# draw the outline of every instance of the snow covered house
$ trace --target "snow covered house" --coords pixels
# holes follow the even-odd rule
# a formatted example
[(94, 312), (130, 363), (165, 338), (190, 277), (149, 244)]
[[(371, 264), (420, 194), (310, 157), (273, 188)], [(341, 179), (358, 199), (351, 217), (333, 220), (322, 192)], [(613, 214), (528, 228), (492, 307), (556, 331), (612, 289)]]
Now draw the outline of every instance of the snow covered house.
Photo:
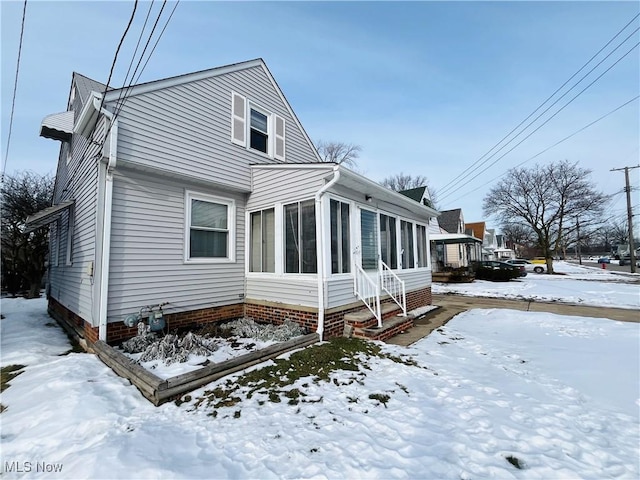
[(105, 86), (74, 72), (66, 111), (44, 118), (40, 135), (61, 142), (53, 206), (27, 220), (31, 229), (50, 227), (49, 311), (89, 340), (115, 342), (135, 335), (137, 329), (125, 325), (124, 319), (145, 306), (162, 304), (169, 329), (246, 316), (259, 320), (279, 323), (290, 319), (325, 337), (344, 334), (347, 314), (367, 308), (374, 320), (360, 323), (384, 331), (385, 303), (396, 304), (405, 311), (431, 303), (431, 275), (427, 224), (438, 214), (432, 207), (390, 190), (337, 164), (321, 163), (315, 148), (262, 59), (258, 59), (105, 92)]

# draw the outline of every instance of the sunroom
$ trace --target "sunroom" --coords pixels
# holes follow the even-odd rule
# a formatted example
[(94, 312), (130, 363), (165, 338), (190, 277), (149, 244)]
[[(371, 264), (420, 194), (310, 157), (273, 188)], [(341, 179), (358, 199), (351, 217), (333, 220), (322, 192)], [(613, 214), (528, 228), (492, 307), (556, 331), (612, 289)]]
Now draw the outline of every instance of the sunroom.
[(431, 277), (428, 223), (438, 212), (427, 206), (382, 186), (356, 173), (335, 164), (279, 164), (252, 166), (252, 192), (247, 203), (246, 226), (246, 306), (248, 315), (256, 317), (264, 316), (283, 321), (288, 318), (330, 336), (339, 334), (343, 313), (367, 306), (378, 321), (382, 322), (380, 302), (395, 302), (403, 312), (430, 302)]

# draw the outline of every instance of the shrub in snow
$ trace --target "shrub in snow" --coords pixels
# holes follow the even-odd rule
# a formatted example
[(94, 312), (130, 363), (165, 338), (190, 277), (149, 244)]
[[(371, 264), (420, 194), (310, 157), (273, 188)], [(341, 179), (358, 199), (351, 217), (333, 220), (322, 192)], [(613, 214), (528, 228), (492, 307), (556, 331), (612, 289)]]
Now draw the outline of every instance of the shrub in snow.
[(138, 328), (138, 334), (134, 337), (122, 343), (121, 348), (128, 353), (139, 353), (144, 351), (151, 345), (159, 339), (155, 333), (150, 332), (150, 327), (140, 321), (137, 326)]
[(144, 362), (156, 360), (162, 360), (167, 365), (186, 362), (191, 354), (199, 356), (208, 356), (214, 353), (218, 348), (215, 340), (206, 338), (191, 332), (182, 337), (170, 333), (147, 347), (139, 359), (138, 362)]
[(304, 334), (305, 332), (304, 328), (293, 322), (286, 319), (283, 325), (259, 324), (253, 320), (248, 318), (242, 318), (237, 320), (231, 321), (221, 326), (221, 328), (230, 329), (233, 335), (245, 338), (252, 338), (262, 341), (285, 341)]

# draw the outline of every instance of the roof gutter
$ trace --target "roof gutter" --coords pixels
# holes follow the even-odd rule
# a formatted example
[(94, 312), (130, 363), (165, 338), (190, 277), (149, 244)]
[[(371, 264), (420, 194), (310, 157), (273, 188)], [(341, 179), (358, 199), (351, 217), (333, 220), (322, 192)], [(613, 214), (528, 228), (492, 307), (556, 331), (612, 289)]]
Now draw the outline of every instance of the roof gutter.
[(325, 261), (325, 249), (324, 240), (326, 237), (326, 222), (324, 222), (325, 212), (325, 205), (322, 201), (323, 195), (334, 185), (339, 181), (341, 172), (339, 165), (335, 165), (333, 169), (333, 178), (320, 189), (315, 196), (316, 218), (316, 237), (317, 259), (318, 298), (318, 321), (317, 332), (321, 340), (323, 339), (324, 329), (325, 298), (324, 291), (324, 285), (326, 280)]
[[(102, 241), (102, 249), (100, 261), (100, 281), (99, 304), (99, 340), (107, 342), (107, 313), (110, 257), (111, 224), (113, 195), (113, 172), (116, 166), (117, 160), (116, 154), (117, 150), (118, 122), (114, 117), (112, 113), (103, 108), (99, 113), (103, 113), (109, 120), (111, 124), (110, 130), (109, 147), (109, 154), (106, 169), (104, 191)], [(93, 104), (96, 109), (100, 109), (100, 99), (94, 96)]]

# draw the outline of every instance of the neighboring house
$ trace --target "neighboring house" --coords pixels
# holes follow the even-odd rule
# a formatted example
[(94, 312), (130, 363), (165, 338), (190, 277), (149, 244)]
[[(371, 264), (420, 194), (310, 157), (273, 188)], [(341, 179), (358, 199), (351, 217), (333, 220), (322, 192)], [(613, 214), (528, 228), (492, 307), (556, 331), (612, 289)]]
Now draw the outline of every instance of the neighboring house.
[(494, 254), (497, 260), (502, 261), (516, 258), (516, 254), (515, 251), (507, 246), (507, 241), (505, 235), (501, 234), (495, 235), (496, 243), (497, 248), (495, 249)]
[(482, 239), (482, 260), (498, 260), (495, 252), (498, 247), (496, 237), (495, 229), (486, 229), (486, 222), (475, 222), (466, 224), (467, 233), (475, 238)]
[(89, 340), (121, 341), (137, 333), (122, 321), (145, 306), (164, 304), (164, 317), (172, 328), (246, 316), (278, 324), (288, 319), (301, 324), (325, 338), (344, 334), (346, 313), (361, 310), (365, 301), (373, 310), (379, 325), (382, 320), (379, 302), (392, 302), (391, 296), (381, 293), (380, 277), (405, 288), (390, 289), (409, 310), (431, 303), (431, 279), (428, 225), (438, 214), (433, 208), (384, 187), (339, 165), (322, 163), (315, 148), (263, 61), (259, 59), (137, 85), (126, 91), (114, 88), (104, 94), (104, 86), (74, 72), (66, 111), (43, 119), (41, 135), (61, 142), (53, 206), (27, 220), (31, 229), (50, 225), (49, 311), (75, 328)]
[(465, 233), (466, 229), (463, 213), (461, 209), (454, 209), (452, 210), (442, 211), (438, 219), (440, 230), (440, 234), (434, 234), (430, 236), (431, 243), (433, 270), (435, 272), (440, 272), (469, 266), (470, 262), (481, 259), (481, 240)]

